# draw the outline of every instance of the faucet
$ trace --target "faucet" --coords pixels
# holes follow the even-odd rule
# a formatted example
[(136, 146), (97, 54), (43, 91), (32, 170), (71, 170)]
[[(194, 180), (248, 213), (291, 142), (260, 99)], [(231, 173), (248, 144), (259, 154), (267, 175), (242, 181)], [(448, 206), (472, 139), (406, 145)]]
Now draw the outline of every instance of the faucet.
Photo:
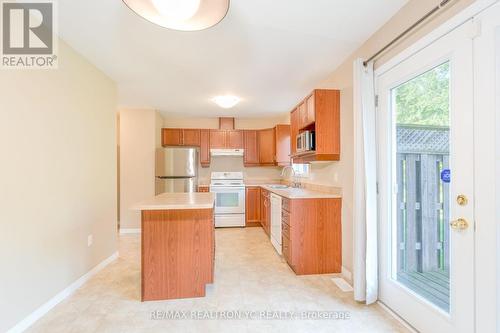
[(287, 170), (290, 169), (292, 173), (292, 179), (293, 177), (292, 186), (294, 188), (301, 188), (301, 183), (297, 181), (296, 173), (292, 166), (284, 166), (281, 173), (281, 177), (284, 178)]

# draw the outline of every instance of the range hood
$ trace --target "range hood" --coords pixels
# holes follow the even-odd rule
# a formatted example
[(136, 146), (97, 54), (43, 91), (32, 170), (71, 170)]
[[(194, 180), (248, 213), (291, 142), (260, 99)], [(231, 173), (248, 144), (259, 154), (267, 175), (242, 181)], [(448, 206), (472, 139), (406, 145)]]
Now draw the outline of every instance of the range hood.
[(211, 156), (215, 157), (218, 156), (243, 156), (244, 152), (244, 149), (211, 149), (210, 152)]

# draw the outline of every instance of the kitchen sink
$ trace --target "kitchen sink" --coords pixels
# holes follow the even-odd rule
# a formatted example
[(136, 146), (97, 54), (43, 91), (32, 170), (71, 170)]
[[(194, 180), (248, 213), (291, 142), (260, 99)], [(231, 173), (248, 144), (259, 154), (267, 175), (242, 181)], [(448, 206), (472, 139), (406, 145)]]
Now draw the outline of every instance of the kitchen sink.
[(287, 185), (269, 185), (270, 188), (275, 189), (286, 189), (291, 188)]

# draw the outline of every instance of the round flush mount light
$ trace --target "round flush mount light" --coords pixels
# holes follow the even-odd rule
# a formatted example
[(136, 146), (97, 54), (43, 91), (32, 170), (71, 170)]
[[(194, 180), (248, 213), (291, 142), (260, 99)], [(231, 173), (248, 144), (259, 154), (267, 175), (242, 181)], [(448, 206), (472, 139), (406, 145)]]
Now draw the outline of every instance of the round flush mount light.
[(166, 28), (184, 31), (196, 31), (205, 29), (213, 26), (220, 22), (226, 15), (228, 11), (230, 0), (122, 0), (129, 8), (140, 16), (153, 23)]
[(226, 108), (226, 109), (234, 107), (237, 104), (242, 100), (239, 97), (231, 95), (225, 95), (221, 96), (217, 96), (212, 99), (212, 101), (222, 108)]

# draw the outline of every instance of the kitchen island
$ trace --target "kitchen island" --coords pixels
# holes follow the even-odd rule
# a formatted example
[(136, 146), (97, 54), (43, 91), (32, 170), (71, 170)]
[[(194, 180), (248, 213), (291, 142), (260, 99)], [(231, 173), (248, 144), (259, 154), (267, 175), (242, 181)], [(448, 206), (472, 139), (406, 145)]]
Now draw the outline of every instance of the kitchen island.
[(164, 193), (136, 205), (133, 209), (141, 211), (141, 300), (146, 301), (198, 297), (204, 297), (206, 285), (214, 282), (214, 263), (215, 247), (214, 224), (213, 214), (215, 196), (211, 193)]

